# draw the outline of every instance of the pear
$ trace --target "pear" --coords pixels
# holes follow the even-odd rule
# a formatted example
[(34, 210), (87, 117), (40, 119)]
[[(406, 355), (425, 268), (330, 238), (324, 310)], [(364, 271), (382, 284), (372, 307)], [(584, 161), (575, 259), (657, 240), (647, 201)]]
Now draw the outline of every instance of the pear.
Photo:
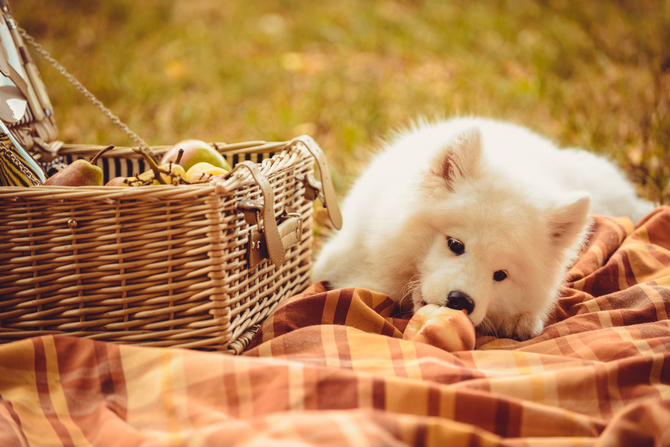
[[(181, 166), (173, 163), (168, 163), (156, 167), (163, 181), (162, 183), (156, 179), (155, 172), (152, 168), (138, 175), (132, 176), (127, 178), (119, 177), (112, 179), (108, 185), (113, 186), (141, 186), (165, 184), (170, 184), (174, 185), (184, 183), (182, 180), (185, 176), (185, 171)], [(115, 183), (110, 185), (113, 180)]]
[(120, 176), (112, 179), (108, 181), (105, 185), (106, 186), (130, 186), (129, 182), (127, 177)]
[(217, 175), (224, 175), (230, 172), (226, 170), (206, 162), (199, 162), (191, 167), (187, 172), (186, 170), (185, 178), (191, 183), (207, 182), (212, 176)]
[[(180, 165), (187, 171), (196, 164), (201, 162), (205, 162), (228, 171), (232, 170), (230, 165), (218, 151), (204, 141), (192, 139), (188, 139), (180, 142), (171, 147), (162, 158), (159, 164), (162, 165), (171, 161)], [(183, 150), (182, 158), (178, 160), (179, 149)]]
[[(185, 171), (183, 167), (177, 164), (171, 162), (167, 162), (169, 163), (159, 165), (159, 169), (161, 170), (161, 176), (165, 184), (172, 184), (174, 183), (173, 179), (177, 178), (178, 183), (178, 177), (185, 177)], [(140, 180), (152, 180), (151, 184), (156, 185), (161, 183), (155, 179), (155, 174), (151, 169), (139, 175)]]
[(83, 159), (76, 160), (57, 173), (50, 177), (45, 181), (44, 185), (59, 186), (103, 186), (103, 169), (95, 165), (99, 157), (107, 151), (115, 147), (112, 145), (103, 149), (96, 154), (90, 162)]

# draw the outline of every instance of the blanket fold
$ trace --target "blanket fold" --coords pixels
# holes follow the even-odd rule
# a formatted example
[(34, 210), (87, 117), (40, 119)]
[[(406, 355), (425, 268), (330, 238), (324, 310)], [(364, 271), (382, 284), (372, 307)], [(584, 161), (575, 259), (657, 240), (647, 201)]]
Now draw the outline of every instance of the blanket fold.
[(543, 334), (524, 342), (478, 335), (476, 350), (452, 353), (401, 338), (408, 319), (385, 294), (358, 288), (329, 290), (321, 283), (284, 302), (264, 321), (249, 348), (241, 356), (186, 350), (120, 345), (73, 337), (43, 336), (0, 345), (0, 446), (187, 446), (241, 445), (250, 446), (308, 445), (459, 446), (482, 445), (670, 446), (670, 208), (660, 207), (634, 227), (629, 220), (598, 217), (589, 244), (568, 275), (563, 295)]

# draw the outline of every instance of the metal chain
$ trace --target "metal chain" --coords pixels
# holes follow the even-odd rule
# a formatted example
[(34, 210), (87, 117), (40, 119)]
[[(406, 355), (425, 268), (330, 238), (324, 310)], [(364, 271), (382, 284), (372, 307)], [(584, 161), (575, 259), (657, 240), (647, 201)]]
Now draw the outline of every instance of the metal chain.
[(25, 177), (35, 185), (41, 185), (43, 182), (36, 178), (33, 174), (17, 156), (2, 142), (0, 142), (0, 147), (5, 156), (10, 159), (13, 165), (19, 169)]
[(24, 40), (29, 44), (64, 77), (84, 96), (101, 111), (127, 135), (132, 140), (136, 143), (143, 149), (147, 151), (152, 158), (156, 159), (158, 158), (154, 151), (146, 144), (146, 142), (133, 131), (115, 115), (83, 85), (71, 74), (55, 59), (51, 56), (49, 52), (45, 49), (31, 36), (23, 29), (17, 26), (18, 31)]

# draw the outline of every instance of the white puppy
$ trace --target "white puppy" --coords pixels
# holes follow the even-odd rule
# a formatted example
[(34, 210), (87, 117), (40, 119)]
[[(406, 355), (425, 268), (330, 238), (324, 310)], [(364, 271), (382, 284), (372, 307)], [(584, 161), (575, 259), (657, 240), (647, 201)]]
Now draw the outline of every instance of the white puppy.
[(397, 301), (411, 297), (415, 310), (427, 303), (467, 309), (470, 317), (480, 331), (500, 336), (524, 339), (540, 334), (560, 292), (560, 287), (567, 269), (587, 237), (591, 214), (630, 216), (634, 222), (653, 209), (653, 205), (638, 198), (632, 186), (615, 166), (603, 158), (577, 149), (559, 149), (549, 141), (521, 127), (482, 118), (460, 118), (431, 124), (425, 123), (397, 136), (372, 162), (353, 186), (343, 205), (344, 227), (324, 245), (313, 270), (313, 281), (327, 280), (333, 288), (360, 287), (385, 293)]

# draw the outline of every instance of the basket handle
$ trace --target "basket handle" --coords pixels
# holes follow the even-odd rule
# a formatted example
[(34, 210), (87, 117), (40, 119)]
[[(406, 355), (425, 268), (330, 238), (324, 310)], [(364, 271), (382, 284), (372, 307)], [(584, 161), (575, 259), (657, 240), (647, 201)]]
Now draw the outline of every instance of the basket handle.
[(316, 181), (313, 177), (307, 176), (300, 179), (305, 186), (307, 191), (311, 196), (307, 199), (314, 200), (317, 196), (321, 200), (328, 213), (330, 219), (335, 229), (339, 230), (342, 226), (342, 216), (336, 198), (335, 191), (330, 174), (325, 155), (313, 138), (307, 135), (304, 135), (290, 140), (289, 145), (293, 145), (297, 143), (301, 143), (305, 146), (315, 159), (320, 173), (321, 182)]
[(238, 208), (245, 212), (245, 218), (249, 215), (255, 216), (258, 233), (262, 233), (261, 237), (256, 242), (250, 234), (250, 252), (253, 252), (251, 245), (256, 246), (260, 240), (264, 239), (264, 250), (266, 249), (270, 259), (275, 266), (280, 267), (284, 262), (285, 254), (285, 250), (279, 230), (275, 219), (274, 210), (274, 196), (270, 182), (267, 179), (260, 171), (252, 161), (243, 161), (236, 164), (231, 174), (241, 167), (246, 167), (259, 187), (263, 198), (263, 204), (261, 205), (255, 202), (243, 199), (237, 204)]

